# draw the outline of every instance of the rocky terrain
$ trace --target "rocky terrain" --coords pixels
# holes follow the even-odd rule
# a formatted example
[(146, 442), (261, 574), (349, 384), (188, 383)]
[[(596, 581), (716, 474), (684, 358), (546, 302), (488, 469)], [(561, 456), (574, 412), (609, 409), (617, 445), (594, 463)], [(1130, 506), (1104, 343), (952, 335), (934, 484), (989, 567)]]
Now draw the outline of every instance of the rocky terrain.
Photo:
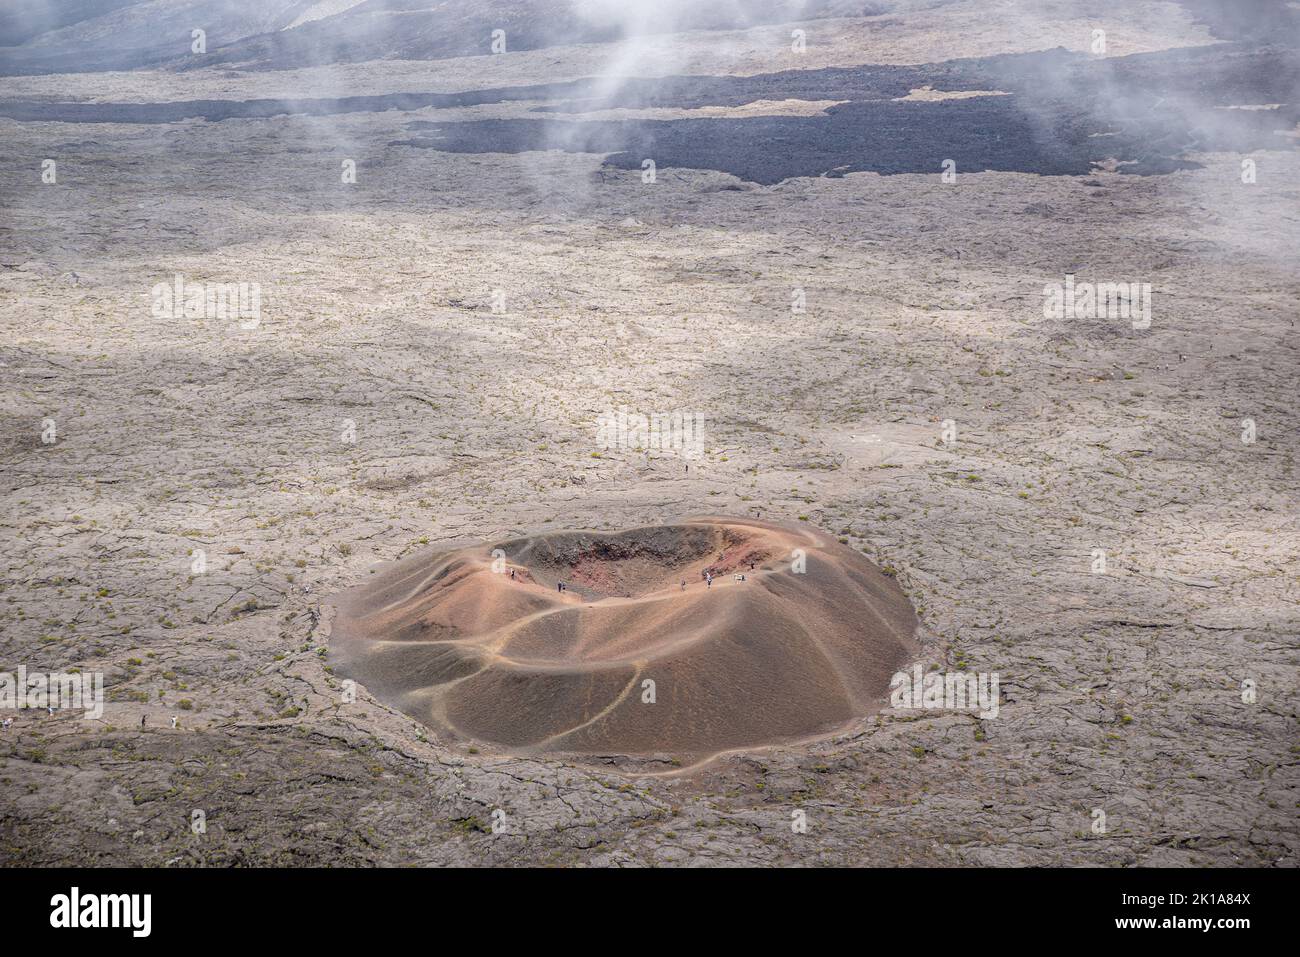
[[(71, 56), (98, 34), (132, 35), (138, 21), (80, 21), (0, 49), (0, 283), (0, 671), (103, 672), (108, 702), (101, 718), (23, 709), (0, 735), (0, 864), (1295, 866), (1300, 533), (1296, 471), (1300, 193), (1293, 4), (935, 0), (658, 30), (483, 53), (284, 62), (258, 52), (189, 61), (187, 25), (166, 61), (123, 45), (125, 61), (57, 74), (31, 64), (42, 42)], [(810, 526), (863, 553), (899, 583), (918, 613), (919, 666), (1000, 676), (998, 715), (888, 707), (821, 741), (747, 750), (681, 770), (502, 753), (443, 736), (333, 671), (334, 597), (429, 546), (580, 529), (615, 531), (705, 514)], [(613, 409), (704, 414), (703, 456), (599, 445), (598, 417)], [(1150, 321), (1047, 316), (1045, 287), (1077, 282), (1150, 284)], [(257, 283), (259, 316), (185, 318), (156, 305), (178, 274), (191, 283)], [(291, 44), (252, 24), (238, 50)], [(348, 109), (254, 108), (353, 97)]]

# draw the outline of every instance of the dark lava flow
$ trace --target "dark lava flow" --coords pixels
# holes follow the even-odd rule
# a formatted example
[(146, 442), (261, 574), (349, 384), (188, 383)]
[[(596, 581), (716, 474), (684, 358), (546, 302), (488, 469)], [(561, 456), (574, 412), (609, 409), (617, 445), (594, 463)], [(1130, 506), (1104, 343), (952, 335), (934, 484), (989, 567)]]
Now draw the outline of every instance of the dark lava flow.
[[(1182, 157), (1190, 151), (1246, 152), (1295, 147), (1284, 135), (1300, 123), (1300, 66), (1293, 50), (1240, 43), (1102, 59), (1060, 50), (960, 60), (921, 66), (867, 66), (788, 72), (746, 77), (679, 77), (627, 80), (611, 92), (595, 80), (455, 93), (415, 93), (308, 100), (199, 101), (135, 104), (0, 103), (0, 115), (27, 121), (168, 123), (190, 118), (221, 120), (455, 107), (512, 101), (538, 102), (537, 118), (408, 124), (412, 137), (392, 144), (460, 153), (518, 153), (548, 149), (605, 154), (608, 166), (637, 170), (648, 157), (658, 166), (718, 170), (754, 183), (773, 184), (792, 177), (841, 176), (849, 172), (934, 173), (950, 158), (959, 172), (1002, 171), (1057, 175), (1087, 175), (1098, 161), (1115, 158), (1124, 172), (1148, 176), (1196, 166)], [(819, 115), (591, 121), (567, 120), (565, 115), (608, 108), (733, 106), (786, 98), (842, 101)], [(1006, 93), (934, 102), (897, 100), (924, 85), (939, 91)], [(1279, 110), (1239, 110), (1230, 106), (1280, 104)]]
[[(771, 184), (799, 176), (841, 176), (848, 172), (935, 173), (946, 158), (954, 160), (959, 171), (1009, 171), (1053, 175), (1087, 175), (1095, 162), (1115, 157), (1124, 172), (1145, 175), (1165, 173), (1197, 165), (1181, 158), (1188, 151), (1230, 151), (1294, 148), (1279, 132), (1294, 130), (1300, 117), (1296, 104), (1300, 75), (1293, 55), (1223, 46), (1099, 60), (1062, 51), (961, 61), (925, 67), (871, 67), (795, 72), (743, 78), (674, 78), (664, 81), (635, 80), (619, 90), (612, 104), (585, 98), (581, 87), (569, 87), (570, 98), (548, 107), (549, 118), (446, 123), (412, 122), (408, 127), (416, 136), (396, 144), (462, 153), (514, 153), (550, 149), (605, 154), (608, 166), (637, 170), (648, 157), (659, 166), (720, 170), (752, 183)], [(737, 106), (759, 99), (848, 100), (816, 116), (587, 121), (564, 121), (559, 114), (605, 107), (664, 107)], [(927, 85), (939, 91), (997, 91), (1005, 94), (934, 102), (896, 101), (910, 90)], [(1224, 107), (1284, 103), (1278, 110), (1229, 110)]]

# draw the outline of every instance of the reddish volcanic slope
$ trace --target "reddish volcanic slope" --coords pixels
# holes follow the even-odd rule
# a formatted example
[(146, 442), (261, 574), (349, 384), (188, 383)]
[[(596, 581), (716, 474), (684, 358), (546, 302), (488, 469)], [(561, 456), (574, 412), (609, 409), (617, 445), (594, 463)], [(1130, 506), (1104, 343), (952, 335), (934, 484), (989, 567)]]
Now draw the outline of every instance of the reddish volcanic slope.
[(893, 582), (864, 557), (819, 532), (744, 519), (701, 518), (613, 533), (559, 532), (430, 553), (403, 560), (339, 598), (330, 648), (337, 673), (356, 679), (378, 697), (451, 737), (471, 739), (508, 752), (671, 757), (695, 762), (726, 750), (757, 747), (829, 734), (876, 710), (887, 695), (889, 678), (913, 654), (914, 610)]

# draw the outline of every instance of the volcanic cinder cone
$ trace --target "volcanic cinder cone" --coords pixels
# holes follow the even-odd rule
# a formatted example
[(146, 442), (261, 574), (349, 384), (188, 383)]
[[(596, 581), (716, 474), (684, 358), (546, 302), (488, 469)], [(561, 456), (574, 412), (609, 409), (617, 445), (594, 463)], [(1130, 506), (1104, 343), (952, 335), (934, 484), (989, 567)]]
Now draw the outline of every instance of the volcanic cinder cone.
[(864, 557), (818, 532), (744, 519), (701, 518), (613, 533), (561, 532), (429, 553), (401, 561), (339, 598), (330, 649), (338, 673), (356, 679), (377, 696), (449, 736), (468, 738), (508, 752), (586, 755), (670, 756), (695, 762), (724, 751), (789, 742), (831, 733), (880, 708), (893, 675), (912, 655), (915, 614), (898, 587)]

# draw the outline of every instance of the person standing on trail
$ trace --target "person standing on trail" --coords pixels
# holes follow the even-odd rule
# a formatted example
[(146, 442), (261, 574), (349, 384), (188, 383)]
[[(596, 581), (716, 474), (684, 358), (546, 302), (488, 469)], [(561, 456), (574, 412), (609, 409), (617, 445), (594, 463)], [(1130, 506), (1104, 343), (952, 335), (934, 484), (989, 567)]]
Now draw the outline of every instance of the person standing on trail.
[(141, 729), (145, 728), (147, 721), (147, 714), (143, 714), (141, 718)]
[(684, 591), (686, 590), (686, 582), (683, 578), (683, 580), (681, 580), (681, 590)]
[(713, 578), (712, 573), (706, 575), (706, 588), (711, 589)]
[(177, 715), (173, 715), (171, 719), (171, 725), (172, 729), (178, 729), (178, 722), (179, 720)]

